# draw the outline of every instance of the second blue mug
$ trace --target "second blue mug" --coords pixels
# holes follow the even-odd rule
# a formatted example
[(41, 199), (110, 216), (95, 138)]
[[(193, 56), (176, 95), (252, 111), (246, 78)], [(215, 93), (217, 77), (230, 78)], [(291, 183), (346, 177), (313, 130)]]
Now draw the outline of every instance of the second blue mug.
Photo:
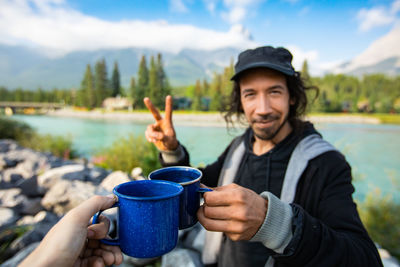
[(167, 167), (156, 170), (150, 173), (147, 177), (151, 180), (163, 180), (178, 183), (183, 187), (183, 192), (180, 196), (179, 228), (180, 229), (185, 229), (192, 226), (197, 223), (198, 219), (196, 214), (199, 208), (200, 204), (200, 193), (208, 192), (213, 190), (206, 188), (200, 188), (200, 180), (202, 176), (202, 172), (195, 168), (183, 166), (175, 166), (173, 167)]

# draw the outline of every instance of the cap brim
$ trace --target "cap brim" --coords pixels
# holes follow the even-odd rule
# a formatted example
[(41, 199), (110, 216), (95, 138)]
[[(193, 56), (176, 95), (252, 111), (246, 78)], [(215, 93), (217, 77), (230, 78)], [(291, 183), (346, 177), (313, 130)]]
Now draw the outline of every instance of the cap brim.
[(245, 71), (250, 69), (257, 68), (267, 68), (275, 70), (289, 76), (293, 76), (295, 75), (295, 71), (293, 69), (283, 68), (280, 66), (274, 64), (262, 62), (257, 62), (259, 63), (254, 63), (243, 66), (241, 69), (237, 70), (237, 72), (232, 76), (230, 80), (236, 80), (239, 76), (241, 74)]

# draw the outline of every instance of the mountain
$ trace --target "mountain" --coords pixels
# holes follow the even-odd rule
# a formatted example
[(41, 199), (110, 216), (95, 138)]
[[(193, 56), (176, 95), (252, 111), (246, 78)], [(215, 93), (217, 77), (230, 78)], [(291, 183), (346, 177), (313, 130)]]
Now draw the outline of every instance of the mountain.
[(364, 74), (377, 73), (382, 73), (390, 75), (400, 75), (400, 25), (394, 27), (390, 32), (373, 42), (367, 49), (350, 61), (340, 65), (331, 71), (335, 73), (342, 73), (360, 76)]
[[(0, 85), (10, 89), (21, 87), (25, 89), (35, 89), (39, 87), (44, 89), (59, 88), (79, 88), (87, 64), (91, 64), (93, 72), (96, 61), (105, 58), (110, 77), (115, 60), (118, 62), (122, 85), (128, 88), (131, 77), (137, 75), (138, 67), (141, 56), (145, 55), (149, 66), (151, 56), (157, 56), (158, 51), (142, 48), (111, 49), (109, 50), (85, 51), (72, 52), (61, 57), (51, 58), (35, 50), (20, 46), (14, 46), (0, 45)], [(177, 54), (162, 52), (164, 68), (171, 84), (175, 86), (194, 84), (197, 79), (211, 79), (213, 71), (220, 71), (226, 66), (230, 65), (231, 60), (235, 59), (240, 51), (234, 48), (226, 48), (222, 49), (207, 51), (187, 49), (183, 50)]]

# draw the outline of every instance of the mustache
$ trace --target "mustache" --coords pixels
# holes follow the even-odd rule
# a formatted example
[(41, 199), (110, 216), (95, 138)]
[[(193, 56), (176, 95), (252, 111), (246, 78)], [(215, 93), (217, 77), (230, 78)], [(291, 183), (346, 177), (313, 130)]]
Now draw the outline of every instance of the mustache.
[(267, 122), (275, 120), (277, 120), (281, 117), (279, 115), (273, 114), (270, 114), (266, 115), (258, 116), (258, 117), (251, 120), (252, 123), (260, 123)]

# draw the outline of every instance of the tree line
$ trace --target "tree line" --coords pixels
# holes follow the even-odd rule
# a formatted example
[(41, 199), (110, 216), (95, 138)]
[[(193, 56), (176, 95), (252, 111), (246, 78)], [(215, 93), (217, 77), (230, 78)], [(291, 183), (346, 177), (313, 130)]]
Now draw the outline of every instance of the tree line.
[[(120, 74), (117, 62), (114, 62), (112, 74), (108, 77), (105, 59), (98, 60), (93, 67), (87, 64), (80, 87), (76, 89), (60, 89), (44, 90), (40, 88), (36, 90), (25, 90), (21, 88), (10, 90), (4, 87), (0, 87), (0, 101), (55, 102), (73, 106), (85, 107), (89, 109), (101, 107), (104, 100), (109, 97), (127, 97), (131, 99), (133, 109), (145, 109), (142, 99), (146, 96), (150, 97), (154, 104), (159, 107), (163, 107), (165, 96), (171, 94), (175, 96), (174, 103), (174, 109), (208, 110), (215, 111), (223, 110), (231, 93), (232, 85), (230, 78), (234, 72), (233, 61), (220, 72), (214, 72), (211, 80), (199, 79), (192, 85), (180, 87), (170, 87), (163, 65), (162, 55), (158, 53), (156, 57), (151, 56), (149, 64), (144, 54), (141, 58), (136, 76), (131, 77), (129, 87), (125, 88), (120, 85)], [(341, 112), (400, 113), (400, 76), (390, 77), (383, 74), (369, 74), (360, 78), (353, 76), (341, 74), (327, 74), (321, 77), (310, 77), (307, 61), (304, 61), (301, 74), (307, 85), (316, 85), (319, 89), (319, 95), (310, 106), (310, 112)], [(310, 101), (315, 98), (315, 94), (308, 94)]]

